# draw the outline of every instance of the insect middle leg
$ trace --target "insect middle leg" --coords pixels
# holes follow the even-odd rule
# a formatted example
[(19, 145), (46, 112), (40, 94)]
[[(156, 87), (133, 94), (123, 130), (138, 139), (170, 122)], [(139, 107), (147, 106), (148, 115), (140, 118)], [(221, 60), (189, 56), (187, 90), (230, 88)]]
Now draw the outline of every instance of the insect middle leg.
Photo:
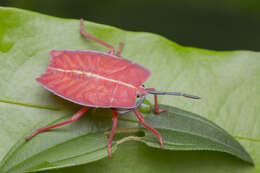
[(107, 146), (108, 156), (111, 157), (112, 157), (112, 150), (111, 146), (115, 130), (116, 130), (117, 124), (118, 119), (117, 118), (118, 113), (112, 109), (113, 111), (113, 115), (112, 117), (113, 123), (109, 138)]
[(74, 114), (70, 120), (68, 120), (58, 123), (48, 126), (38, 129), (33, 132), (32, 133), (32, 134), (26, 137), (26, 140), (28, 140), (40, 133), (48, 130), (54, 128), (68, 124), (73, 122), (80, 118), (88, 109), (88, 107), (85, 107), (81, 109), (75, 114)]
[[(155, 113), (159, 114), (163, 112), (165, 112), (169, 109), (165, 108), (159, 109), (158, 102), (157, 94), (154, 94), (154, 107)], [(155, 88), (147, 88), (147, 90), (155, 91)]]
[(144, 119), (141, 114), (138, 110), (135, 110), (133, 111), (138, 119), (139, 119), (140, 123), (150, 131), (156, 135), (160, 143), (162, 149), (165, 149), (165, 147), (163, 143), (163, 139), (161, 135), (158, 131), (147, 124), (145, 123)]

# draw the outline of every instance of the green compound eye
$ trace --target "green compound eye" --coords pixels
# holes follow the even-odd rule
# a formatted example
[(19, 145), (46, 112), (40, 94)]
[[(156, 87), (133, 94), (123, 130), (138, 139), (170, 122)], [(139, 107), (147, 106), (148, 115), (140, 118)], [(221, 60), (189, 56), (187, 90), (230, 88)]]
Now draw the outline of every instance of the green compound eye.
[(143, 103), (138, 109), (141, 113), (145, 113), (146, 114), (151, 112), (152, 110), (152, 106), (151, 102), (150, 102), (147, 100), (146, 99)]

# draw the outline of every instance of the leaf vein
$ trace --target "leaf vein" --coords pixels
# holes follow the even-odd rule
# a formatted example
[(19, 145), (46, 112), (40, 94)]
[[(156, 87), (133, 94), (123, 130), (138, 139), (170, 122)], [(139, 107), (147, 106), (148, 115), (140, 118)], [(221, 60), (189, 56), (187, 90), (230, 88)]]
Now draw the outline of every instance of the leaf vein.
[(54, 107), (39, 105), (37, 105), (26, 103), (12, 101), (10, 100), (0, 99), (0, 102), (8, 104), (18, 105), (21, 106), (33, 108), (44, 109), (58, 111), (62, 109)]

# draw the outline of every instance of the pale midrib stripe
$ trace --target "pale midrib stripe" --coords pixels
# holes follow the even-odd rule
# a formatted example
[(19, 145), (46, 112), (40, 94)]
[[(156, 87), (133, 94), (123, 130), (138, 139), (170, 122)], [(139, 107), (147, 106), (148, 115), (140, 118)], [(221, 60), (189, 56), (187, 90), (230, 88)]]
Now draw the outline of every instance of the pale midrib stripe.
[(88, 77), (92, 77), (108, 81), (119, 84), (132, 88), (136, 88), (136, 87), (130, 84), (120, 81), (112, 79), (96, 74), (89, 72), (77, 70), (64, 70), (66, 69), (57, 68), (49, 67), (49, 69), (50, 69), (62, 72), (69, 73), (74, 73), (82, 75), (86, 75)]

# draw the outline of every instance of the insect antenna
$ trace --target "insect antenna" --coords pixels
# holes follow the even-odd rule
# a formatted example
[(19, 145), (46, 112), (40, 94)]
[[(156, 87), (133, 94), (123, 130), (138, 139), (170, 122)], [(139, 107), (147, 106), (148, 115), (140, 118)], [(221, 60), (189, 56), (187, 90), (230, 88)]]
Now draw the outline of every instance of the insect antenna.
[(148, 92), (146, 93), (157, 95), (172, 95), (181, 96), (194, 99), (200, 99), (200, 97), (192, 95), (179, 92), (172, 92), (158, 91), (147, 90), (149, 89), (145, 90)]

